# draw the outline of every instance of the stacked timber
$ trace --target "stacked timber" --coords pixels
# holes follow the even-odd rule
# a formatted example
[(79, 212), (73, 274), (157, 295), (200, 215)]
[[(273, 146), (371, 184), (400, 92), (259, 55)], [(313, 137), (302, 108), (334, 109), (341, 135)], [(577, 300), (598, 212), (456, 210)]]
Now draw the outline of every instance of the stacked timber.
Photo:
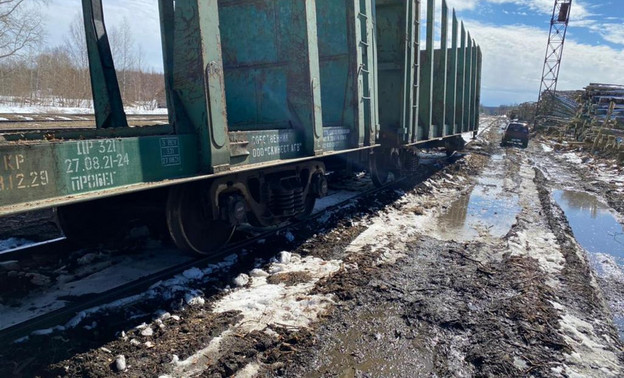
[[(592, 118), (596, 118), (603, 121), (607, 121), (607, 116), (610, 114), (608, 118), (624, 128), (624, 85), (606, 84), (601, 84), (593, 83), (585, 88), (585, 92), (582, 97), (583, 101), (583, 109), (586, 115)], [(613, 109), (609, 114), (610, 107), (613, 102), (614, 106)]]
[(544, 93), (541, 98), (541, 121), (543, 126), (548, 129), (553, 128), (560, 129), (561, 125), (568, 124), (576, 116), (579, 111), (580, 107), (578, 100), (584, 93), (581, 91), (559, 91), (554, 94), (555, 95)]
[(569, 124), (569, 130), (573, 131), (575, 138), (589, 148), (591, 151), (613, 156), (624, 162), (624, 86), (612, 84), (603, 84), (591, 83), (578, 98), (579, 106), (577, 115)]

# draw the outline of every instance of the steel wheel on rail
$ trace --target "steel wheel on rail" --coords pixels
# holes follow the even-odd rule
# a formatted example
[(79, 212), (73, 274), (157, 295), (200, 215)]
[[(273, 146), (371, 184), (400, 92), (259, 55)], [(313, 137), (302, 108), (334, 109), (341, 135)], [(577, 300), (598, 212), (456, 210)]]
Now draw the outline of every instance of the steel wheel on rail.
[(376, 187), (380, 187), (387, 183), (390, 178), (390, 173), (392, 173), (392, 179), (397, 180), (403, 173), (403, 164), (401, 161), (400, 153), (398, 149), (377, 151), (371, 154), (369, 162), (370, 166), (370, 172), (371, 178)]
[(386, 153), (382, 152), (374, 152), (370, 155), (369, 160), (370, 172), (371, 178), (375, 186), (379, 187), (384, 185), (388, 180), (390, 171), (388, 168)]
[(206, 202), (205, 194), (201, 191), (201, 186), (196, 184), (173, 186), (169, 192), (166, 211), (168, 228), (171, 237), (177, 247), (183, 250), (200, 254), (209, 254), (223, 248), (230, 240), (236, 228), (225, 221), (213, 220), (210, 206)]

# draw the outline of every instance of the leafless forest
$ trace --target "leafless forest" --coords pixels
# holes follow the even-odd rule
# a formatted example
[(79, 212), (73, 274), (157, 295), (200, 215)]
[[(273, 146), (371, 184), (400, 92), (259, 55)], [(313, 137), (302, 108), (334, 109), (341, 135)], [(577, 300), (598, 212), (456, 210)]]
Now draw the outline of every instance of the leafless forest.
[[(53, 46), (48, 43), (41, 27), (42, 12), (38, 10), (47, 0), (0, 0), (0, 103), (9, 103), (16, 106), (33, 105), (43, 105), (59, 107), (90, 107), (91, 92), (87, 52), (82, 18), (78, 14), (67, 28), (66, 36), (62, 44)], [(122, 96), (126, 105), (140, 105), (150, 109), (164, 103), (164, 86), (162, 74), (146, 67), (141, 46), (135, 44), (128, 20), (108, 30)]]

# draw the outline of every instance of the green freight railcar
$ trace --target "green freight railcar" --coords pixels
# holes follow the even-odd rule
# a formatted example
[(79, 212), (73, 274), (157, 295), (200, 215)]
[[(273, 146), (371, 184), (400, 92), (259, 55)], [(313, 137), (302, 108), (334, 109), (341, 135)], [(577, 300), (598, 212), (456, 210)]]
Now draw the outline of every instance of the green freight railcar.
[[(131, 127), (126, 120), (105, 26), (101, 0), (82, 0), (96, 119), (95, 128), (24, 133), (3, 133), (0, 138), (0, 216), (49, 207), (57, 207), (60, 223), (68, 237), (85, 240), (114, 237), (128, 228), (128, 219), (136, 217), (133, 208), (156, 209), (148, 214), (163, 214), (170, 234), (180, 248), (207, 254), (227, 241), (236, 225), (247, 222), (264, 227), (311, 213), (315, 200), (327, 193), (327, 164), (367, 164), (376, 183), (385, 183), (391, 171), (398, 175), (417, 168), (417, 148), (436, 146), (457, 149), (461, 132), (477, 128), (481, 54), (470, 39), (467, 45), (462, 27), (461, 46), (457, 47), (457, 23), (454, 19), (452, 48), (433, 49), (434, 3), (429, 0), (426, 49), (420, 52), (420, 1), (384, 0), (194, 0), (187, 1), (159, 0), (159, 8), (169, 124), (151, 127)], [(449, 10), (443, 5), (443, 20), (447, 20)], [(442, 38), (447, 38), (445, 25)]]

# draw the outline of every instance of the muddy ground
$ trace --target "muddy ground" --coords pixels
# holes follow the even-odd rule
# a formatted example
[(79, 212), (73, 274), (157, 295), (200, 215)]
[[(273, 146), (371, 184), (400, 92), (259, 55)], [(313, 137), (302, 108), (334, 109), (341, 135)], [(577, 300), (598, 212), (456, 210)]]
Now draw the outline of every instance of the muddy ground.
[[(324, 230), (311, 235), (294, 231), (302, 240), (270, 262), (257, 264), (255, 269), (236, 277), (229, 287), (206, 287), (200, 300), (173, 307), (169, 313), (159, 313), (152, 322), (121, 330), (113, 340), (93, 344), (91, 349), (31, 371), (28, 360), (14, 361), (11, 373), (32, 372), (40, 376), (208, 376), (305, 376), (314, 377), (407, 376), (622, 376), (624, 364), (622, 348), (607, 300), (582, 248), (577, 243), (565, 217), (550, 193), (562, 184), (553, 179), (553, 171), (566, 172), (577, 181), (580, 190), (609, 193), (608, 202), (622, 214), (621, 197), (608, 181), (595, 181), (595, 169), (552, 158), (538, 137), (526, 150), (499, 147), (500, 131), (495, 122), (490, 131), (470, 147), (466, 155), (427, 178), (394, 190), (392, 203), (376, 200), (358, 207), (346, 220), (339, 214), (326, 217)], [(64, 348), (72, 348), (71, 339)]]

